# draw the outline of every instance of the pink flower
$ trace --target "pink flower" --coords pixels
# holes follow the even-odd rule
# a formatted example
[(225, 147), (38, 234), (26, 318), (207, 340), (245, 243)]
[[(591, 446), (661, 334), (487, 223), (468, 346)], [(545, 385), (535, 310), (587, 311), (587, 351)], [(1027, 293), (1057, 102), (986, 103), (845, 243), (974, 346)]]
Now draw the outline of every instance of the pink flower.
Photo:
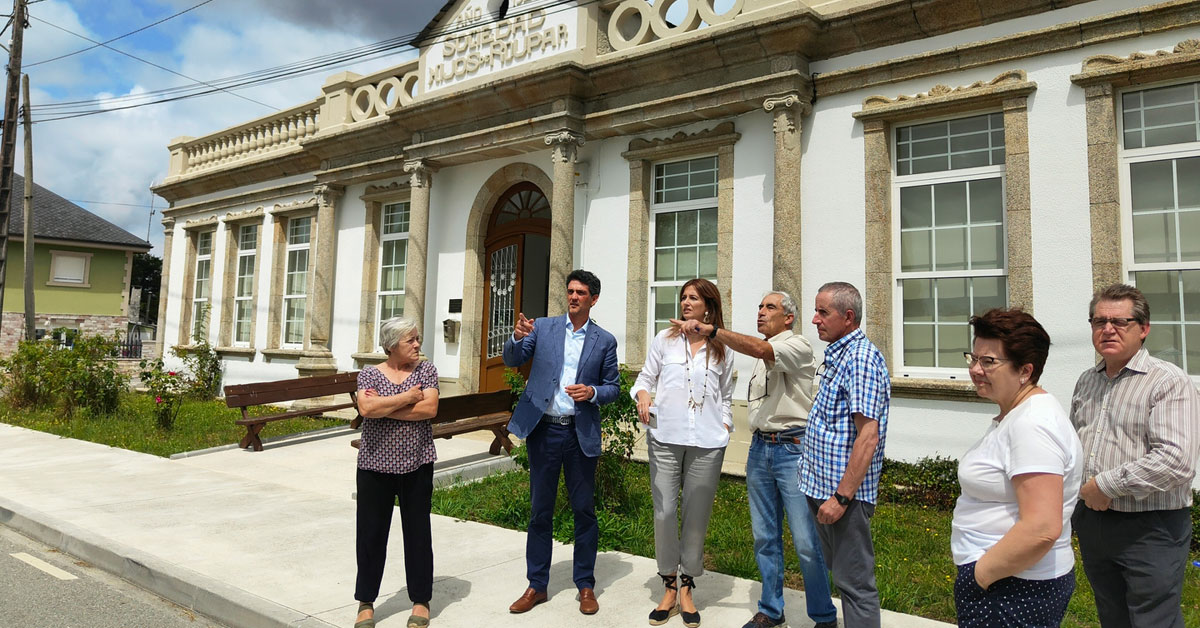
[(174, 371), (169, 371), (167, 374), (170, 376), (176, 376), (176, 372)]
[(163, 403), (163, 400), (161, 396), (156, 396), (155, 401), (156, 399), (156, 403), (160, 404)]

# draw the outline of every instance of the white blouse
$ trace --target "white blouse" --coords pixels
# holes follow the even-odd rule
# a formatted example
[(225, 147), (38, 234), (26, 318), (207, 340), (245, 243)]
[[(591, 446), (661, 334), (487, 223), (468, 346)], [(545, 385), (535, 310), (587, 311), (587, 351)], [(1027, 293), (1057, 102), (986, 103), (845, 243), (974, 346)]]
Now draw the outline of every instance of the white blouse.
[(707, 448), (721, 448), (727, 445), (733, 426), (731, 405), (733, 384), (732, 352), (727, 349), (725, 359), (719, 363), (708, 359), (707, 344), (701, 346), (694, 356), (690, 355), (687, 341), (684, 336), (670, 337), (668, 328), (657, 334), (651, 343), (644, 365), (629, 393), (636, 401), (638, 392), (644, 390), (654, 395), (657, 418), (655, 427), (649, 429), (650, 435), (658, 442)]

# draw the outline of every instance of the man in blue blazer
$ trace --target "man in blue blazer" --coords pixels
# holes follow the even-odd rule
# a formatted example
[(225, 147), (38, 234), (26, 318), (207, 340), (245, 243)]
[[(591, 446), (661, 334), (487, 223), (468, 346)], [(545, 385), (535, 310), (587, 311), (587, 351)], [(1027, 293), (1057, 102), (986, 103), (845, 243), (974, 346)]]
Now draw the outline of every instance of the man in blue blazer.
[(512, 337), (504, 343), (503, 362), (514, 368), (533, 358), (528, 383), (518, 402), (507, 429), (525, 442), (529, 454), (531, 510), (526, 549), (528, 589), (509, 609), (511, 613), (523, 613), (546, 600), (552, 548), (552, 520), (561, 469), (574, 516), (575, 535), (573, 577), (579, 592), (580, 612), (591, 615), (599, 610), (594, 591), (594, 570), (598, 541), (598, 526), (593, 503), (595, 471), (601, 450), (599, 405), (614, 401), (619, 393), (619, 377), (615, 338), (589, 319), (590, 308), (597, 302), (601, 287), (599, 279), (587, 270), (574, 270), (567, 278), (567, 314), (533, 321), (519, 314)]

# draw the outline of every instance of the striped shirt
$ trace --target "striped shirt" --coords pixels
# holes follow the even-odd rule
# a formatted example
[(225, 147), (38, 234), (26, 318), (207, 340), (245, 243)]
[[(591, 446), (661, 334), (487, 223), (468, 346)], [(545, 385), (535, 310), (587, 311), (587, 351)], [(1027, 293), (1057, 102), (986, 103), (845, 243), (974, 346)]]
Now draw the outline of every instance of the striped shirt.
[(1111, 509), (1124, 512), (1182, 509), (1192, 504), (1191, 484), (1200, 452), (1200, 395), (1188, 375), (1175, 365), (1151, 356), (1143, 347), (1114, 378), (1107, 377), (1104, 362), (1083, 372), (1076, 385), (1072, 399), (1070, 417), (1084, 448), (1084, 482), (1093, 477), (1102, 492), (1113, 498)]
[(886, 436), (890, 394), (889, 373), (883, 356), (859, 328), (826, 347), (824, 366), (817, 372), (821, 376), (819, 388), (810, 413), (804, 440), (804, 453), (799, 469), (799, 487), (806, 495), (825, 501), (835, 493), (848, 465), (858, 431), (853, 419), (854, 412), (878, 423), (878, 442), (862, 483), (853, 498), (866, 502), (876, 504)]

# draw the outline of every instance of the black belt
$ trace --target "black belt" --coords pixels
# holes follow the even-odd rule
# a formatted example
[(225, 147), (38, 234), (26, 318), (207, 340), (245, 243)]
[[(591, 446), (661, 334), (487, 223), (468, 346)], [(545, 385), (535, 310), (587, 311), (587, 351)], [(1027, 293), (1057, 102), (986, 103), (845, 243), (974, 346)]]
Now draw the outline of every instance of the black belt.
[(803, 443), (803, 430), (798, 433), (791, 431), (787, 433), (773, 432), (766, 432), (755, 430), (753, 433), (755, 437), (765, 442), (774, 444), (787, 443), (791, 443), (799, 445)]
[(574, 415), (554, 415), (547, 413), (543, 415), (541, 420), (550, 423), (558, 425), (567, 426), (572, 425), (574, 421)]

